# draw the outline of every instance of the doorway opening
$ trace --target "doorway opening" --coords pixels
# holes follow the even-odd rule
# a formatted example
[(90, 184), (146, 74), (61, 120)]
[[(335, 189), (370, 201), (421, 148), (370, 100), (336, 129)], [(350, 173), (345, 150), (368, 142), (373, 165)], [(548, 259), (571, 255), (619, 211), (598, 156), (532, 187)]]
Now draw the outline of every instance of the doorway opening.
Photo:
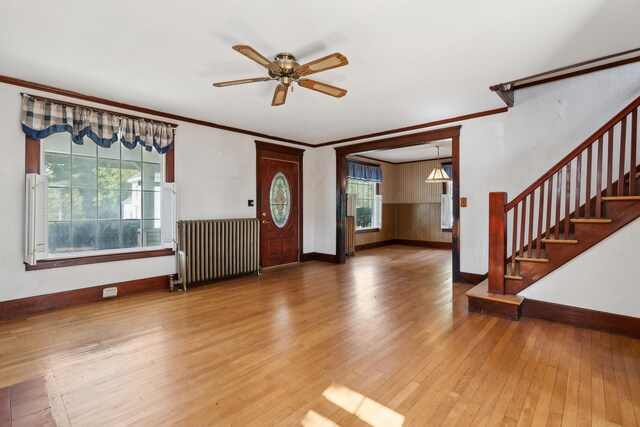
[(346, 224), (347, 202), (347, 156), (365, 152), (372, 152), (397, 148), (430, 144), (438, 141), (451, 140), (451, 163), (453, 222), (451, 228), (452, 262), (452, 280), (456, 282), (460, 281), (460, 249), (459, 232), (460, 228), (459, 211), (459, 139), (461, 125), (430, 131), (378, 140), (336, 148), (336, 255), (338, 263), (346, 263)]

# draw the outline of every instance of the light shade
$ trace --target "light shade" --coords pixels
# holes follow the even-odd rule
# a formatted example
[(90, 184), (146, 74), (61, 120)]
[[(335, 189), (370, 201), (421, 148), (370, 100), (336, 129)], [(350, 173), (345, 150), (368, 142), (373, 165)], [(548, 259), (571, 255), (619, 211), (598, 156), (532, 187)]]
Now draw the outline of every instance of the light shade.
[(437, 167), (433, 169), (433, 170), (429, 175), (425, 181), (427, 183), (445, 183), (451, 180), (451, 179), (442, 167)]

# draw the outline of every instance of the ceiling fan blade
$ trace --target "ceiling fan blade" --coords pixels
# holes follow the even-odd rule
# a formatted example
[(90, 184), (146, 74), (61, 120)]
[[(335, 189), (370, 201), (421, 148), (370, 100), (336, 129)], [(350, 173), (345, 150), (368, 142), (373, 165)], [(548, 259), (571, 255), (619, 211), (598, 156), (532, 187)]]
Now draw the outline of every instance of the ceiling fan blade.
[(285, 103), (288, 90), (287, 88), (282, 86), (283, 85), (278, 84), (275, 90), (271, 106), (279, 106), (284, 104)]
[(276, 72), (280, 72), (280, 67), (269, 60), (261, 54), (251, 47), (247, 45), (237, 45), (232, 48), (242, 54), (266, 68), (272, 71)]
[(327, 56), (310, 62), (305, 64), (298, 67), (296, 71), (300, 76), (304, 76), (323, 71), (343, 66), (348, 64), (347, 58), (341, 54), (337, 52)]
[(213, 86), (218, 87), (223, 87), (242, 84), (257, 82), (262, 82), (272, 80), (271, 78), (267, 77), (262, 77), (258, 78), (252, 78), (236, 80), (223, 82), (213, 83)]
[(310, 79), (300, 79), (298, 82), (299, 85), (305, 88), (320, 92), (338, 98), (343, 97), (347, 92), (346, 90)]

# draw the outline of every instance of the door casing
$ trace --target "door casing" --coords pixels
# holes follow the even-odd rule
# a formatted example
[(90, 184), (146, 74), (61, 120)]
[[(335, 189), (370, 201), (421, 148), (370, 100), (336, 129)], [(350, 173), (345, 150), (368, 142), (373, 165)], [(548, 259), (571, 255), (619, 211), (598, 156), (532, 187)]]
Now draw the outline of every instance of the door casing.
[[(262, 197), (261, 192), (263, 181), (261, 166), (261, 158), (270, 158), (278, 160), (292, 161), (298, 163), (298, 169), (299, 173), (298, 180), (298, 223), (299, 241), (298, 245), (299, 251), (298, 260), (303, 260), (303, 161), (304, 149), (299, 149), (291, 147), (274, 144), (255, 140), (256, 148), (256, 219), (261, 220), (261, 215), (260, 208), (262, 205)], [(261, 259), (263, 254), (259, 254)]]

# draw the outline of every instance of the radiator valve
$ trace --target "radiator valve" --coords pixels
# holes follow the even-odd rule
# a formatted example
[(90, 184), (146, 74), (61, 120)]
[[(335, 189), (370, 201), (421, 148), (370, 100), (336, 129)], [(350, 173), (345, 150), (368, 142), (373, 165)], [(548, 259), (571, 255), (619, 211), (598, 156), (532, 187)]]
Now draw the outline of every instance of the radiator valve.
[(177, 278), (177, 275), (173, 274), (169, 276), (169, 287), (170, 292), (176, 291), (183, 291), (184, 287), (182, 283), (182, 280)]

